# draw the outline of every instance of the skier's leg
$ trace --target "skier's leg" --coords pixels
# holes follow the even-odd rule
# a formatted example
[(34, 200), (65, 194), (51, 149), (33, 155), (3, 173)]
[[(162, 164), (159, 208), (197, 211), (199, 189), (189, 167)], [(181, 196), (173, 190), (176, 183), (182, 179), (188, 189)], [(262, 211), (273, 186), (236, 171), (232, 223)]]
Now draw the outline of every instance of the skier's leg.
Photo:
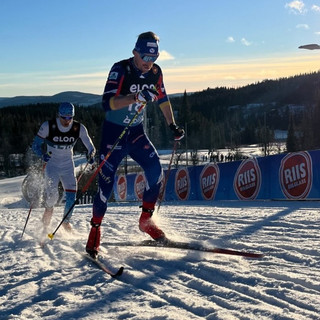
[(154, 211), (155, 205), (159, 195), (161, 185), (161, 181), (163, 176), (162, 169), (160, 163), (159, 157), (154, 147), (145, 134), (137, 140), (135, 140), (132, 146), (132, 152), (130, 152), (131, 157), (143, 168), (146, 179), (146, 185), (143, 196), (142, 211), (139, 221), (139, 226), (140, 230), (149, 234), (154, 240), (161, 240), (165, 239), (165, 233), (158, 227), (156, 225), (152, 219), (152, 215)]

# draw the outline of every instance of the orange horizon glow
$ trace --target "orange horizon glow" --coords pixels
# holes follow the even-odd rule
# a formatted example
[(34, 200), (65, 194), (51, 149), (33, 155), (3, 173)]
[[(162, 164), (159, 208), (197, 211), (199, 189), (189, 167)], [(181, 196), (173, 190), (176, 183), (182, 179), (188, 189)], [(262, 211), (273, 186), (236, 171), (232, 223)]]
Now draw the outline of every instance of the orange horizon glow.
[[(166, 89), (168, 94), (203, 91), (208, 88), (225, 87), (237, 88), (266, 80), (272, 80), (320, 71), (320, 54), (316, 54), (303, 54), (290, 57), (265, 58), (240, 60), (227, 63), (211, 63), (180, 65), (175, 61), (176, 64), (158, 62), (162, 67)], [(85, 73), (63, 74), (48, 72), (43, 72), (16, 74), (11, 75), (11, 83), (0, 84), (0, 97), (47, 95), (52, 95), (66, 91), (77, 91), (96, 94), (102, 94), (102, 93), (109, 70), (105, 66), (102, 71)]]
[(239, 87), (267, 80), (272, 80), (320, 71), (320, 55), (297, 56), (292, 58), (262, 59), (256, 60), (230, 63), (216, 64), (211, 64), (192, 66), (177, 66), (163, 69), (164, 76), (166, 87), (168, 93), (192, 92), (206, 90), (207, 88), (224, 87)]

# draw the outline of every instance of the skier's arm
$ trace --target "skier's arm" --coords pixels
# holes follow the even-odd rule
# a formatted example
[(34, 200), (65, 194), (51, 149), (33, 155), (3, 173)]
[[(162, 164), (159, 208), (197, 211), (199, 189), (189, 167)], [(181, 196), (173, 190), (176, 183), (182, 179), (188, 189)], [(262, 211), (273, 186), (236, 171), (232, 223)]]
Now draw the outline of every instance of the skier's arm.
[(35, 154), (39, 157), (41, 158), (43, 154), (42, 147), (44, 143), (44, 139), (40, 137), (37, 134), (34, 139), (32, 145), (32, 149)]
[(119, 62), (113, 65), (110, 71), (105, 87), (102, 100), (102, 105), (105, 111), (118, 110), (128, 106), (129, 105), (135, 103), (135, 94), (121, 95), (120, 94), (121, 89), (125, 74), (125, 69)]
[(88, 158), (93, 158), (95, 154), (96, 150), (89, 135), (87, 130), (85, 126), (81, 124), (80, 127), (80, 131), (79, 136), (81, 140), (85, 147), (86, 147), (87, 151)]
[(48, 120), (41, 125), (41, 126), (37, 134), (34, 139), (31, 147), (34, 153), (41, 158), (46, 162), (50, 159), (50, 155), (45, 153), (44, 152), (44, 145), (46, 144), (45, 140), (49, 133), (49, 125)]
[(164, 86), (162, 74), (157, 85), (158, 89), (159, 96), (158, 99), (159, 106), (163, 114), (170, 129), (171, 130), (172, 130), (174, 134), (175, 140), (181, 140), (184, 136), (185, 133), (183, 129), (177, 125), (176, 125), (174, 116), (169, 98), (166, 93), (165, 87)]
[(169, 101), (166, 101), (160, 104), (159, 105), (159, 106), (165, 118), (168, 125), (172, 124), (171, 123), (175, 124), (174, 114), (173, 116), (173, 114), (171, 105)]

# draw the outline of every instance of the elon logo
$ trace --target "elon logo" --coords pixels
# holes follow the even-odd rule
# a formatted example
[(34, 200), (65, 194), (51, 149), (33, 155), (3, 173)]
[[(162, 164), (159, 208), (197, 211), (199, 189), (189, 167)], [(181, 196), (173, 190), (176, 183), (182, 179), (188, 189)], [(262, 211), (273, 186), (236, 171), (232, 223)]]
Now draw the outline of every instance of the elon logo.
[(187, 169), (181, 168), (176, 172), (175, 179), (175, 190), (177, 197), (181, 200), (187, 200), (189, 195), (190, 189), (190, 182), (189, 175)]
[(311, 189), (313, 176), (312, 171), (312, 161), (309, 153), (305, 152), (300, 152), (296, 153), (291, 153), (287, 155), (282, 159), (280, 167), (279, 172), (280, 185), (283, 193), (287, 198), (292, 199), (299, 199), (307, 197)]
[(256, 159), (247, 159), (242, 162), (238, 168), (234, 178), (234, 190), (240, 200), (252, 200), (256, 198), (260, 190), (261, 184), (261, 172), (260, 168)]
[(145, 190), (145, 186), (146, 184), (144, 174), (140, 173), (139, 172), (136, 176), (134, 184), (134, 189), (136, 197), (138, 200), (142, 200), (144, 191)]
[(120, 175), (118, 178), (117, 183), (117, 190), (119, 197), (120, 200), (126, 200), (127, 194), (127, 181), (125, 176), (124, 175)]
[(200, 175), (200, 186), (202, 197), (206, 200), (212, 200), (214, 197), (219, 183), (220, 173), (219, 167), (215, 164), (207, 164), (203, 169)]

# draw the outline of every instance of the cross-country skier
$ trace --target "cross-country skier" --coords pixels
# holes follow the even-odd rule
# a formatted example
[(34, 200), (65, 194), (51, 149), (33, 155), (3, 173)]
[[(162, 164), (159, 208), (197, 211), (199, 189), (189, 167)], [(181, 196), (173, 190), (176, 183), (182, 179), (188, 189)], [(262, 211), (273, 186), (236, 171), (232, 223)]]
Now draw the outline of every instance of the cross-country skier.
[[(104, 122), (100, 150), (100, 162), (104, 157), (135, 115), (139, 107), (153, 101), (157, 101), (168, 125), (173, 132), (176, 140), (182, 139), (185, 131), (176, 125), (172, 110), (171, 104), (165, 90), (162, 72), (159, 66), (155, 62), (159, 55), (159, 37), (152, 32), (146, 32), (139, 35), (133, 51), (133, 57), (115, 63), (110, 70), (103, 94), (102, 104), (106, 114)], [(100, 227), (107, 208), (107, 202), (112, 191), (116, 170), (122, 160), (126, 155), (130, 155), (143, 169), (146, 177), (146, 185), (143, 196), (142, 211), (139, 221), (140, 230), (147, 233), (154, 239), (158, 241), (166, 241), (165, 233), (156, 226), (151, 217), (153, 213), (160, 189), (162, 177), (162, 170), (157, 152), (144, 131), (143, 124), (143, 114), (141, 113), (130, 127), (99, 172), (99, 189), (94, 199), (93, 208), (93, 214), (91, 222), (91, 229), (86, 246), (86, 250), (92, 257), (96, 258), (98, 253), (101, 232)]]
[[(84, 125), (73, 119), (75, 115), (75, 110), (74, 105), (68, 102), (64, 102), (59, 107), (58, 116), (54, 119), (44, 122), (41, 126), (33, 141), (32, 150), (46, 163), (45, 172), (45, 211), (42, 220), (45, 230), (50, 223), (54, 206), (57, 202), (59, 197), (58, 190), (59, 180), (61, 182), (65, 192), (66, 203), (65, 201), (64, 216), (68, 211), (76, 199), (77, 183), (73, 158), (73, 148), (79, 138), (87, 149), (87, 156), (88, 162), (92, 164), (94, 162), (95, 148)], [(73, 209), (64, 221), (62, 225), (67, 231), (71, 230), (70, 220)]]

